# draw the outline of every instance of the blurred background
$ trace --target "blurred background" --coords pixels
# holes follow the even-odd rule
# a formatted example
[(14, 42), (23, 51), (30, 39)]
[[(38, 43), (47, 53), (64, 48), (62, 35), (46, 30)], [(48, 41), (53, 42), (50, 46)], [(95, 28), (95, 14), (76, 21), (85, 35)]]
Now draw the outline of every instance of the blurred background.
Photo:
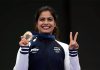
[(36, 10), (42, 6), (48, 5), (54, 8), (55, 9), (58, 16), (58, 24), (60, 32), (60, 37), (59, 37), (61, 41), (68, 44), (69, 42), (69, 32), (72, 31), (73, 33), (73, 34), (78, 31), (79, 32), (78, 39), (79, 40), (77, 40), (80, 46), (79, 51), (78, 49), (80, 62), (81, 68), (81, 70), (100, 70), (100, 63), (99, 59), (100, 59), (99, 53), (100, 49), (100, 30), (99, 22), (100, 24), (100, 0), (11, 0), (3, 0), (5, 1), (0, 1), (0, 37), (1, 35), (0, 44), (0, 70), (12, 70), (15, 64), (17, 52), (19, 48), (19, 44), (18, 44), (20, 40), (20, 36), (24, 34), (27, 31), (34, 31), (34, 25), (33, 27), (34, 21), (34, 17)]

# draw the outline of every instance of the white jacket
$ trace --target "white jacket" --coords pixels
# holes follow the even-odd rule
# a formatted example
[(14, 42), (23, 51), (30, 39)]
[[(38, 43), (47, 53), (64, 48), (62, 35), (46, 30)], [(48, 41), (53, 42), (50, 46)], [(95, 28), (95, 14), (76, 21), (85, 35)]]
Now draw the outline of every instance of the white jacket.
[[(80, 67), (80, 65), (78, 55), (74, 57), (69, 56), (69, 45), (66, 44), (56, 40), (62, 47), (64, 49), (65, 55), (64, 64), (65, 70), (81, 70)], [(29, 59), (28, 61), (29, 54), (22, 54), (20, 53), (21, 49), (20, 47), (17, 54), (16, 63), (13, 69), (14, 70), (28, 70), (28, 65)], [(30, 47), (30, 42), (29, 45)]]

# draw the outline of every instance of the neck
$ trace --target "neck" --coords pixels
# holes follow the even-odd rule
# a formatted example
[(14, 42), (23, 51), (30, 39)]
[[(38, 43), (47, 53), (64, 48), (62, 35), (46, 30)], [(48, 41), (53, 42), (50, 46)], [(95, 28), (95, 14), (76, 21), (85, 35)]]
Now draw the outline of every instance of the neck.
[(49, 33), (39, 33), (37, 37), (41, 39), (47, 39), (50, 40), (48, 39), (55, 40), (55, 36)]

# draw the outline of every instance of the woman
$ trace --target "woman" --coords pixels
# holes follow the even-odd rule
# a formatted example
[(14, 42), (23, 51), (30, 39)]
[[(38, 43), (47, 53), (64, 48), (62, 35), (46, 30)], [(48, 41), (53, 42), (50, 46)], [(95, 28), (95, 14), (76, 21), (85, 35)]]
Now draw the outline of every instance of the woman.
[(36, 14), (36, 18), (35, 16), (36, 21), (35, 26), (36, 24), (36, 30), (38, 33), (34, 39), (32, 39), (32, 33), (28, 32), (25, 33), (23, 37), (22, 36), (20, 43), (19, 41), (20, 48), (17, 55), (16, 63), (14, 69), (15, 70), (80, 70), (80, 66), (78, 56), (77, 50), (78, 48), (79, 47), (77, 41), (76, 43), (78, 33), (77, 31), (74, 37), (74, 38), (73, 40), (72, 33), (71, 31), (70, 34), (70, 44), (68, 45), (57, 40), (56, 41), (57, 37), (57, 18), (55, 12), (51, 7), (45, 6), (41, 8), (40, 8)]

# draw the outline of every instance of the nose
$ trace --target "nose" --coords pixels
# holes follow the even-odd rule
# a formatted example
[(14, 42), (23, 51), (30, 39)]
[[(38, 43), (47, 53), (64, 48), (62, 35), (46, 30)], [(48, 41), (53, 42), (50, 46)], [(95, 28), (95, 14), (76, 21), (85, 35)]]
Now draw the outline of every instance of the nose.
[(47, 18), (44, 22), (44, 24), (48, 24), (48, 21)]

